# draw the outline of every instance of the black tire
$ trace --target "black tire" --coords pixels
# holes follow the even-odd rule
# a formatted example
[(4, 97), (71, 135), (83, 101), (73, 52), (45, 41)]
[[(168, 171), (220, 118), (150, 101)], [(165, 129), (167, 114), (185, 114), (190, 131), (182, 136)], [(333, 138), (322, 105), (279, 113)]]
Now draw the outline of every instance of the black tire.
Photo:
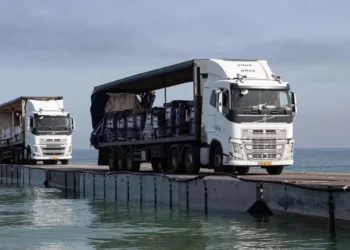
[(162, 171), (161, 160), (152, 160), (151, 162), (151, 166), (153, 170), (153, 172), (160, 172)]
[(211, 145), (210, 149), (209, 162), (210, 168), (214, 169), (214, 171), (222, 171), (223, 167), (223, 153), (222, 148), (220, 144), (216, 142), (213, 142)]
[(138, 172), (140, 169), (140, 162), (135, 162), (134, 160), (134, 156), (132, 148), (129, 148), (126, 153), (125, 160), (126, 170), (132, 172)]
[(125, 161), (125, 157), (123, 151), (121, 147), (119, 147), (116, 151), (117, 166), (116, 169), (118, 171), (124, 171), (126, 170)]
[(274, 166), (272, 167), (267, 167), (266, 170), (268, 173), (268, 174), (273, 175), (279, 175), (283, 172), (284, 166)]
[(24, 150), (21, 148), (18, 149), (17, 159), (17, 163), (19, 164), (23, 164), (24, 162)]
[(168, 155), (168, 165), (165, 170), (166, 172), (171, 173), (181, 173), (183, 168), (182, 167), (181, 160), (181, 156), (179, 148), (177, 145), (174, 145), (170, 147)]
[(64, 165), (68, 165), (69, 164), (69, 160), (65, 159), (67, 160), (61, 160), (61, 164)]
[(28, 147), (27, 151), (27, 155), (26, 160), (27, 164), (36, 165), (37, 161), (32, 159), (32, 155), (30, 147)]
[(191, 174), (195, 175), (199, 173), (200, 171), (199, 153), (196, 149), (197, 149), (194, 145), (186, 144), (183, 148), (181, 153), (182, 159), (183, 168), (187, 174)]
[(250, 167), (235, 167), (235, 169), (239, 175), (244, 175), (248, 173), (250, 169)]
[[(114, 148), (110, 148), (109, 151), (108, 158), (108, 162), (109, 170), (112, 171), (116, 171), (117, 169), (117, 156)], [(63, 160), (62, 163), (63, 165)]]

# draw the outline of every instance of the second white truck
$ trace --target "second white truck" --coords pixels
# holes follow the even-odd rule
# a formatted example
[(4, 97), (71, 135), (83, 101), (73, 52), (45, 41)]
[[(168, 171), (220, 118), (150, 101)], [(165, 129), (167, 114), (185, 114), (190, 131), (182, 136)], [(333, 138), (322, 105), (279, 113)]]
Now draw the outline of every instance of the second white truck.
[(63, 100), (62, 96), (40, 97), (24, 96), (0, 105), (0, 164), (6, 163), (17, 164), (36, 164), (39, 160), (46, 164), (56, 164), (60, 161), (63, 164), (68, 164), (72, 156), (72, 134), (75, 128), (75, 123), (69, 112), (64, 109)]
[[(294, 144), (293, 131), (293, 119), (297, 112), (296, 96), (291, 90), (289, 84), (273, 74), (266, 60), (206, 59), (196, 59), (139, 74), (95, 87), (92, 97), (91, 114), (93, 125), (91, 144), (99, 150), (99, 165), (109, 165), (111, 170), (120, 170), (138, 171), (141, 162), (150, 162), (156, 171), (160, 163), (164, 172), (196, 174), (200, 168), (209, 168), (219, 172), (230, 172), (234, 171), (244, 175), (253, 166), (265, 168), (269, 174), (280, 174), (285, 166), (292, 165)], [(163, 107), (152, 107), (153, 91), (193, 81), (194, 100), (177, 100), (170, 103), (164, 103)], [(117, 98), (118, 102), (112, 103), (113, 98)], [(132, 136), (135, 131), (140, 135)]]

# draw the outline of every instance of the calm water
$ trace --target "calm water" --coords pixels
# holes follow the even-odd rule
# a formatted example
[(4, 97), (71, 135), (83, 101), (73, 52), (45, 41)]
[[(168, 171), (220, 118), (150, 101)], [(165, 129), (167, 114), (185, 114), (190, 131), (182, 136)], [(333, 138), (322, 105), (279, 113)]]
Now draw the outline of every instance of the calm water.
[(201, 213), (189, 213), (171, 212), (166, 208), (156, 210), (152, 207), (143, 207), (109, 203), (79, 199), (65, 199), (63, 194), (57, 190), (35, 188), (31, 189), (0, 187), (0, 249), (171, 249), (177, 249), (181, 250), (190, 249), (321, 249), (348, 249), (350, 242), (350, 231), (339, 231), (336, 238), (331, 238), (326, 227), (317, 227), (290, 217), (286, 219), (276, 217), (264, 218), (258, 218), (244, 214), (239, 214), (227, 216), (211, 214), (207, 217)]
[[(259, 218), (244, 214), (225, 215), (211, 214), (206, 216), (201, 212), (192, 212), (188, 214), (176, 211), (170, 212), (168, 208), (143, 207), (132, 205), (107, 203), (85, 199), (66, 199), (64, 194), (55, 189), (25, 188), (20, 188), (0, 186), (0, 249), (177, 249), (181, 250), (190, 249), (315, 249), (348, 249), (350, 242), (350, 230), (339, 229), (335, 238), (330, 236), (327, 222), (308, 221), (298, 216)], [(288, 168), (294, 171), (323, 171), (350, 172), (350, 149), (334, 150), (311, 150), (297, 149), (295, 166)], [(96, 163), (97, 155), (95, 150), (74, 150), (74, 163)]]
[[(285, 171), (298, 171), (321, 172), (345, 172), (350, 173), (350, 148), (341, 149), (295, 149), (295, 159), (294, 165), (289, 167), (285, 168)], [(87, 150), (73, 150), (73, 159), (72, 163), (97, 163), (97, 151), (93, 149), (89, 149)]]

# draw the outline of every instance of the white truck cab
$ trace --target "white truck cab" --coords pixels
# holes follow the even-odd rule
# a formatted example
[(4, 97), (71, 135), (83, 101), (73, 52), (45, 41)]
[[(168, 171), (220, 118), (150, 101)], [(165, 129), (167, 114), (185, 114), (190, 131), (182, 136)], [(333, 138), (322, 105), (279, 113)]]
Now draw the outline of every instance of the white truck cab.
[(9, 132), (1, 138), (0, 151), (0, 158), (1, 162), (9, 162), (19, 164), (23, 163), (36, 164), (37, 161), (41, 161), (45, 164), (56, 164), (60, 161), (63, 164), (68, 164), (72, 156), (72, 134), (75, 129), (75, 123), (69, 112), (64, 109), (62, 97), (20, 97), (13, 101), (0, 105), (0, 109), (2, 112), (2, 129)]
[(297, 114), (296, 95), (291, 91), (288, 83), (281, 81), (280, 77), (274, 75), (265, 60), (256, 60), (248, 61), (211, 59), (200, 65), (201, 69), (202, 93), (203, 98), (202, 121), (202, 142), (205, 141), (210, 147), (201, 149), (201, 163), (208, 163), (216, 170), (228, 166), (232, 166), (239, 173), (243, 174), (248, 172), (250, 166), (260, 166), (272, 174), (280, 174), (285, 166), (293, 164), (293, 150), (294, 146), (293, 131), (293, 117)]
[(75, 130), (74, 119), (70, 117), (69, 112), (65, 111), (63, 107), (63, 100), (51, 100), (47, 101), (33, 100), (28, 100), (26, 104), (26, 111), (24, 119), (26, 120), (25, 133), (25, 141), (27, 146), (27, 150), (31, 150), (27, 154), (29, 161), (40, 160), (47, 161), (48, 159), (52, 163), (59, 161), (66, 165), (72, 157), (72, 132)]

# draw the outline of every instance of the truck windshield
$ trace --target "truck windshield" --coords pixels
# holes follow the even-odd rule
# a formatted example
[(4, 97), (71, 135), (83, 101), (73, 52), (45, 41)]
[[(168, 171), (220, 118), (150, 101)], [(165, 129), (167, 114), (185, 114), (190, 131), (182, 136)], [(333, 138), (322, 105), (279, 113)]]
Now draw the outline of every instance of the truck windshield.
[(68, 117), (62, 116), (42, 116), (38, 115), (37, 117), (36, 115), (35, 121), (36, 129), (39, 131), (60, 131), (69, 130), (70, 128), (70, 121)]
[(262, 105), (266, 106), (268, 108), (291, 107), (291, 93), (287, 90), (272, 90), (252, 89), (246, 90), (236, 89), (232, 89), (232, 109), (239, 108), (253, 108)]

